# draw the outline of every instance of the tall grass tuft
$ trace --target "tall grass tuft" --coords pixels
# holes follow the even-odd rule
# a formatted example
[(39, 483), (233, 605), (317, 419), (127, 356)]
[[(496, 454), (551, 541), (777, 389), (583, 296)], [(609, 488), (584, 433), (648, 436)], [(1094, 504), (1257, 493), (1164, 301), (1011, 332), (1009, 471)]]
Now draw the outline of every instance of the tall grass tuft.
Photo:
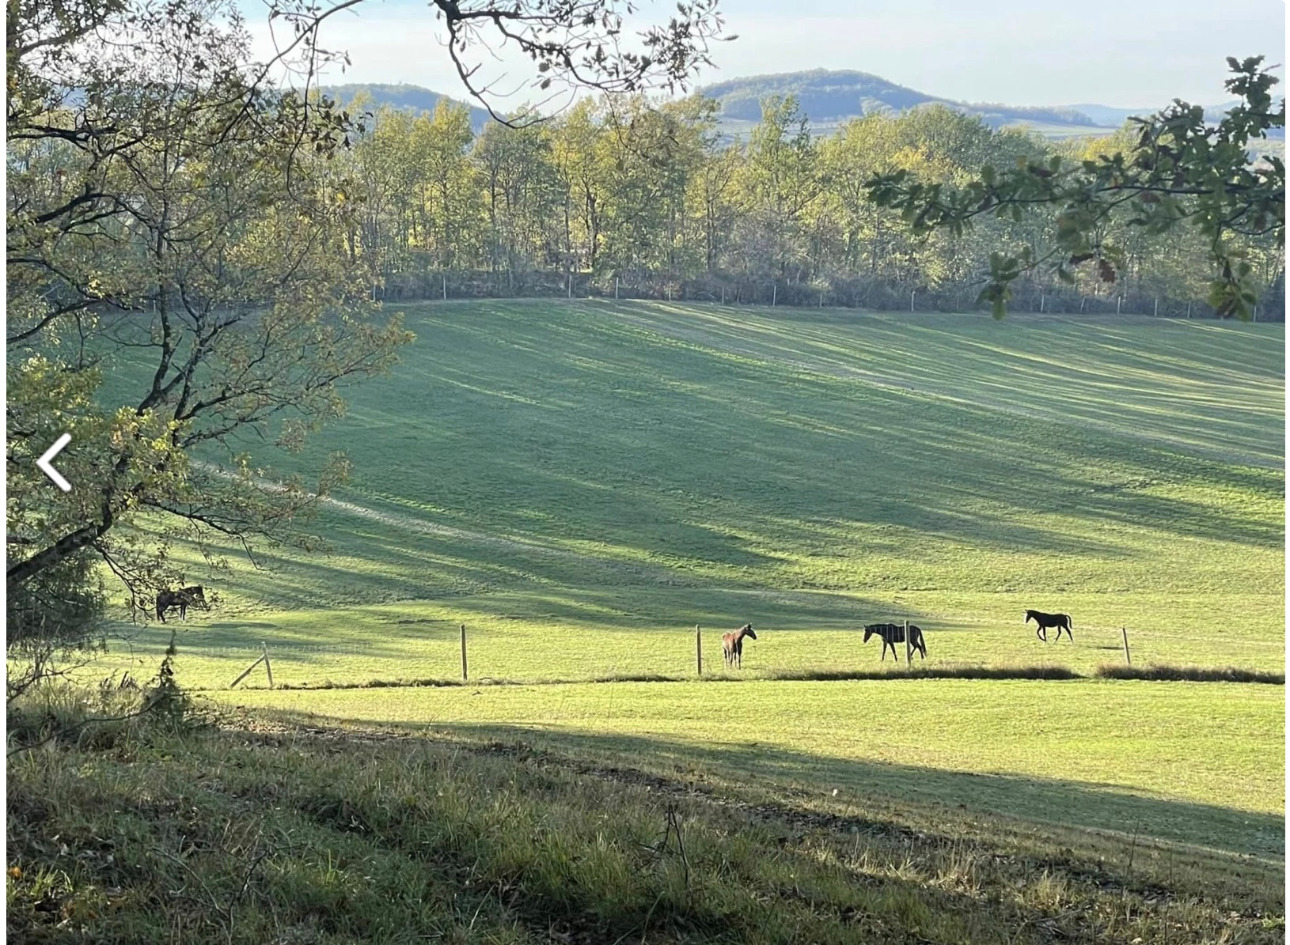
[(1233, 667), (1217, 668), (1155, 664), (1141, 667), (1112, 664), (1103, 664), (1096, 669), (1095, 676), (1102, 678), (1125, 680), (1179, 681), (1210, 682), (1258, 683), (1280, 685), (1285, 685), (1284, 673), (1237, 668)]
[(1033, 665), (1029, 666), (946, 666), (880, 669), (870, 670), (794, 670), (768, 673), (769, 678), (784, 681), (834, 681), (914, 678), (919, 679), (949, 678), (954, 679), (982, 679), (995, 680), (1018, 679), (1070, 680), (1082, 678), (1081, 674), (1067, 667), (1052, 665)]

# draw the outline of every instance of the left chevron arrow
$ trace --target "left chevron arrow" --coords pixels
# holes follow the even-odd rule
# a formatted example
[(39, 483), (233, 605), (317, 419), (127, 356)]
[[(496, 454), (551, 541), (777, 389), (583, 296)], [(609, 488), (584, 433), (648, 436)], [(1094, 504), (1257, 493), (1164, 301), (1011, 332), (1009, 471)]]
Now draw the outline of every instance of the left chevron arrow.
[(36, 460), (36, 464), (49, 479), (64, 492), (70, 492), (71, 485), (53, 466), (51, 462), (67, 445), (71, 440), (71, 434), (64, 433)]

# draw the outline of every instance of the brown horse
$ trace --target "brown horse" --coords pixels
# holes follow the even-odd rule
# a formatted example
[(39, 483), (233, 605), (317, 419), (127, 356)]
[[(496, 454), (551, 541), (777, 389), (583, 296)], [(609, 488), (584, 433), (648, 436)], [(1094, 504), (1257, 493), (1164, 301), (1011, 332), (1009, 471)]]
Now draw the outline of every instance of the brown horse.
[(756, 635), (751, 624), (746, 624), (738, 630), (723, 634), (722, 640), (724, 659), (727, 666), (737, 665), (741, 670), (742, 666), (742, 648), (745, 637), (757, 640)]
[(1071, 617), (1066, 614), (1051, 614), (1029, 609), (1025, 612), (1024, 623), (1028, 624), (1029, 620), (1034, 619), (1037, 625), (1037, 635), (1042, 641), (1047, 642), (1046, 629), (1054, 626), (1057, 630), (1058, 642), (1064, 629), (1072, 643), (1073, 637), (1071, 631)]
[(189, 606), (199, 604), (206, 610), (210, 609), (204, 597), (204, 591), (202, 586), (191, 586), (174, 591), (164, 590), (157, 595), (156, 604), (156, 615), (161, 622), (165, 623), (164, 612), (173, 607), (177, 607), (180, 612), (181, 620), (186, 620), (186, 613)]

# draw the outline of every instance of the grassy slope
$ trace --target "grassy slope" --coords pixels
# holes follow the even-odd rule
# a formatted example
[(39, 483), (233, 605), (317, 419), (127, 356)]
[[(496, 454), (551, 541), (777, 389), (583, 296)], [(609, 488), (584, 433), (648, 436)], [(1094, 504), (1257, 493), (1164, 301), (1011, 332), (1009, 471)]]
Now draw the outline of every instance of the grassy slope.
[(77, 745), (20, 754), (9, 761), (7, 918), (10, 941), (130, 943), (193, 941), (319, 945), (362, 942), (534, 943), (539, 942), (846, 943), (926, 945), (1079, 942), (1169, 945), (1209, 942), (1275, 943), (1284, 940), (1283, 872), (1276, 864), (1075, 831), (1042, 830), (1003, 818), (978, 822), (964, 812), (850, 796), (809, 803), (711, 783), (703, 776), (660, 777), (622, 766), (604, 767), (556, 753), (449, 742), (238, 730), (183, 737), (99, 726)]
[[(855, 626), (908, 616), (926, 629), (931, 662), (1010, 664), (1060, 662), (1085, 670), (1120, 657), (1119, 627), (1129, 626), (1136, 660), (1279, 669), (1284, 663), (1284, 326), (948, 316), (887, 316), (633, 304), (476, 304), (411, 307), (418, 342), (391, 379), (354, 391), (352, 414), (313, 448), (350, 450), (357, 478), (320, 522), (336, 554), (284, 560), (272, 575), (241, 566), (210, 579), (224, 600), (181, 640), (180, 676), (189, 684), (222, 688), (267, 640), (280, 683), (454, 676), (458, 671), (457, 624), (470, 624), (472, 677), (584, 679), (607, 673), (689, 673), (695, 625), (708, 627), (705, 652), (714, 659), (719, 629), (750, 620), (764, 633), (749, 648), (748, 676), (775, 670), (871, 666), (878, 646), (860, 649)], [(553, 691), (274, 696), (275, 704), (375, 720), (469, 718), (623, 736), (658, 732), (687, 749), (717, 738), (733, 714), (740, 740), (803, 750), (824, 766), (882, 760), (890, 743), (896, 762), (960, 772), (981, 765), (1029, 778), (1061, 772), (1175, 801), (1261, 814), (1279, 810), (1278, 769), (1256, 761), (1283, 742), (1282, 717), (1264, 704), (1283, 690), (1069, 682), (1009, 705), (994, 694), (1029, 690), (938, 683), (798, 684), (641, 690), (651, 709), (633, 720), (601, 716), (607, 702), (628, 698), (593, 686), (559, 690), (573, 718), (550, 706)], [(917, 692), (936, 717), (924, 732), (864, 738), (863, 699), (848, 708), (842, 692), (897, 705)], [(1077, 641), (1044, 647), (1020, 622), (1025, 606), (1072, 612)], [(797, 745), (797, 702), (837, 713), (845, 735)], [(998, 705), (994, 723), (956, 717), (952, 695)], [(1268, 849), (1266, 826), (1256, 819), (1239, 831), (1238, 849)], [(1161, 807), (1144, 829), (1177, 837), (1179, 823)], [(1197, 829), (1212, 840), (1239, 814), (1221, 813)], [(152, 661), (163, 633), (141, 632), (136, 650)], [(1248, 715), (1224, 723), (1210, 710), (1238, 701)], [(1119, 698), (1120, 727), (1104, 725), (1103, 698)], [(1156, 738), (1185, 724), (1189, 738), (1159, 748)], [(1186, 779), (1165, 770), (1170, 757), (1197, 765)], [(1081, 751), (1099, 764), (1068, 767)]]
[[(348, 448), (357, 468), (348, 511), (331, 508), (320, 523), (336, 554), (287, 560), (276, 574), (238, 570), (212, 579), (224, 601), (202, 624), (202, 644), (233, 648), (272, 641), (285, 679), (308, 682), (453, 675), (457, 624), (470, 623), (477, 675), (574, 679), (615, 672), (686, 672), (692, 664), (692, 626), (722, 629), (749, 620), (768, 631), (750, 668), (849, 667), (878, 660), (849, 632), (864, 622), (911, 617), (927, 631), (931, 660), (1014, 664), (1056, 660), (1085, 670), (1119, 656), (1119, 627), (1128, 626), (1138, 660), (1280, 668), (1284, 652), (1283, 327), (1279, 326), (1012, 318), (1002, 324), (971, 316), (858, 316), (847, 313), (533, 303), (420, 307), (409, 313), (420, 338), (393, 378), (357, 389), (349, 418), (321, 437), (313, 452)], [(1044, 647), (1020, 622), (1026, 606), (1072, 613), (1076, 646)], [(221, 686), (245, 652), (221, 666), (187, 662), (190, 682)]]
[(1284, 688), (1272, 686), (1240, 686), (1238, 699), (1224, 684), (919, 680), (904, 682), (806, 682), (635, 684), (241, 693), (227, 697), (237, 705), (361, 726), (401, 725), (458, 733), (468, 738), (518, 737), (602, 757), (618, 756), (669, 774), (676, 769), (717, 773), (730, 783), (751, 779), (819, 798), (836, 789), (853, 799), (874, 794), (1022, 816), (1041, 821), (1156, 836), (1235, 852), (1280, 855), (1284, 848), (1284, 758), (1275, 751), (1284, 740)]

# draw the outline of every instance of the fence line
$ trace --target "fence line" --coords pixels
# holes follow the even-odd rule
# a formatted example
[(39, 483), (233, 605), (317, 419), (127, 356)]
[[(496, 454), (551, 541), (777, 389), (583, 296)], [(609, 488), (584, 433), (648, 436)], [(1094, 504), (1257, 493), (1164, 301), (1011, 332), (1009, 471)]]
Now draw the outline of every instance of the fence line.
[[(987, 306), (976, 304), (975, 290), (958, 285), (944, 289), (906, 283), (852, 279), (807, 280), (759, 279), (716, 274), (688, 279), (636, 279), (620, 274), (611, 277), (563, 271), (462, 271), (419, 274), (403, 273), (388, 275), (383, 285), (373, 285), (373, 299), (394, 302), (438, 298), (443, 300), (573, 298), (707, 302), (720, 304), (850, 308), (878, 311), (945, 312), (985, 311)], [(1218, 317), (1215, 311), (1204, 299), (1165, 295), (1153, 288), (1106, 295), (1025, 283), (1014, 286), (1010, 310), (1046, 314), (1135, 314), (1162, 317)], [(1284, 311), (1262, 299), (1258, 307), (1258, 321), (1284, 321)]]

